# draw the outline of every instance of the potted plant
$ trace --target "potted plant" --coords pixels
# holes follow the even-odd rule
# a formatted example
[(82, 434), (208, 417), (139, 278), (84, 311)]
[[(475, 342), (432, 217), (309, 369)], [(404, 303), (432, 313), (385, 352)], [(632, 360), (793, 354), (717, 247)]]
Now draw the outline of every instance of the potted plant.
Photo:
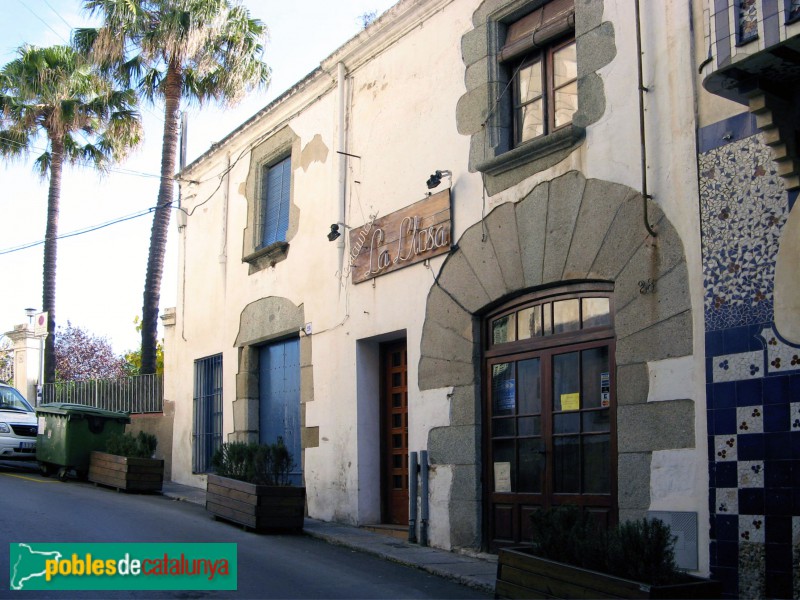
[(658, 520), (629, 521), (609, 530), (602, 528), (590, 514), (574, 506), (562, 506), (551, 509), (534, 511), (531, 518), (534, 541), (530, 547), (500, 549), (495, 594), (495, 598), (524, 598), (539, 597), (562, 598), (719, 598), (721, 591), (719, 582), (689, 575), (677, 569), (674, 559), (674, 538), (667, 525)]
[(234, 522), (254, 531), (302, 531), (305, 508), (305, 487), (291, 485), (290, 475), (294, 462), (281, 437), (274, 444), (250, 444), (242, 442), (224, 443), (212, 458), (212, 466), (215, 471), (207, 476), (206, 509), (218, 518)]
[(106, 451), (92, 451), (90, 455), (88, 479), (96, 484), (106, 485), (120, 490), (142, 492), (157, 492), (162, 489), (164, 465), (164, 460), (153, 458), (158, 443), (155, 435), (141, 431), (135, 436), (129, 433), (111, 435), (106, 443)]

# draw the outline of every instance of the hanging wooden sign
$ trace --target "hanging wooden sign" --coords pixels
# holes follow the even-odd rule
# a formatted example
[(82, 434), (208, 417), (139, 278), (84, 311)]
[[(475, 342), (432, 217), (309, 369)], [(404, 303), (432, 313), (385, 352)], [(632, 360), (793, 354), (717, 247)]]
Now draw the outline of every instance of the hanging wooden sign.
[(448, 252), (451, 246), (451, 215), (450, 192), (448, 188), (394, 213), (378, 218), (350, 231), (350, 265), (354, 283), (360, 283)]

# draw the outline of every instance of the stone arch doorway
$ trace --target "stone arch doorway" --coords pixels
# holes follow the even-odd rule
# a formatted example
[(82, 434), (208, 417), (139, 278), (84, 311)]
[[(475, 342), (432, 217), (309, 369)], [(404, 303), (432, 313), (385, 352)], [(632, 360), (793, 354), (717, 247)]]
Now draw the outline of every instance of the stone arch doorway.
[[(692, 318), (686, 261), (681, 239), (658, 206), (648, 201), (648, 211), (659, 237), (652, 239), (642, 225), (642, 199), (638, 192), (626, 186), (585, 177), (574, 170), (551, 181), (541, 183), (519, 201), (502, 204), (463, 234), (456, 250), (449, 256), (428, 296), (419, 363), (419, 389), (424, 390), (451, 388), (450, 425), (431, 429), (428, 442), (431, 463), (450, 466), (452, 477), (449, 505), (451, 547), (487, 547), (484, 519), (485, 482), (480, 475), (485, 454), (482, 444), (481, 348), (480, 317), (501, 303), (524, 292), (573, 281), (611, 281), (615, 310), (617, 405), (616, 409), (619, 518), (642, 516), (649, 506), (650, 457), (653, 450), (694, 446), (694, 403), (687, 399), (647, 404), (649, 361), (691, 355), (693, 346)], [(674, 432), (649, 442), (650, 429), (663, 418), (682, 425)]]

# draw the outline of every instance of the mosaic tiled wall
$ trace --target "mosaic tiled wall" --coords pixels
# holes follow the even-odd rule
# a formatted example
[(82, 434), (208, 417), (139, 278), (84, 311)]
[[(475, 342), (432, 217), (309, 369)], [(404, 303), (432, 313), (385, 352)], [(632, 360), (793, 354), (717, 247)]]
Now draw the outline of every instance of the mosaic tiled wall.
[(709, 446), (711, 562), (712, 576), (723, 581), (726, 598), (800, 598), (800, 354), (800, 348), (784, 341), (774, 327), (773, 300), (776, 257), (784, 225), (796, 197), (789, 197), (750, 114), (744, 114), (701, 130), (699, 163), (703, 265), (705, 282), (706, 368)]

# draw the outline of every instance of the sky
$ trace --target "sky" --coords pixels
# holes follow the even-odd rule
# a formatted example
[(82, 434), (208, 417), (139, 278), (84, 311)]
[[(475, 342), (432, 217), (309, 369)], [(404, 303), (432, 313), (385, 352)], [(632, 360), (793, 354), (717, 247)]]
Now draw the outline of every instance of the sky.
[[(59, 235), (77, 234), (58, 241), (56, 305), (57, 327), (66, 326), (67, 321), (109, 341), (118, 355), (141, 345), (133, 320), (141, 313), (152, 213), (137, 216), (156, 204), (164, 108), (143, 103), (141, 109), (145, 131), (145, 143), (127, 159), (102, 176), (90, 168), (65, 166), (60, 205)], [(234, 108), (225, 109), (210, 105), (200, 109), (188, 106), (188, 164), (315, 68), (320, 62), (362, 29), (361, 14), (375, 12), (380, 15), (398, 0), (309, 0), (290, 2), (271, 0), (245, 0), (252, 16), (266, 23), (270, 31), (265, 57), (273, 72), (269, 89), (252, 93)], [(48, 185), (33, 170), (33, 155), (12, 163), (0, 158), (0, 320), (0, 334), (26, 321), (25, 308), (42, 309), (43, 244), (46, 220)], [(23, 44), (47, 46), (68, 43), (73, 28), (95, 24), (83, 10), (81, 0), (0, 0), (0, 66), (17, 58), (16, 49)], [(160, 308), (175, 307), (177, 284), (177, 220), (173, 214), (162, 282)], [(125, 217), (131, 217), (121, 223), (107, 224)], [(43, 140), (36, 148), (45, 148)]]

